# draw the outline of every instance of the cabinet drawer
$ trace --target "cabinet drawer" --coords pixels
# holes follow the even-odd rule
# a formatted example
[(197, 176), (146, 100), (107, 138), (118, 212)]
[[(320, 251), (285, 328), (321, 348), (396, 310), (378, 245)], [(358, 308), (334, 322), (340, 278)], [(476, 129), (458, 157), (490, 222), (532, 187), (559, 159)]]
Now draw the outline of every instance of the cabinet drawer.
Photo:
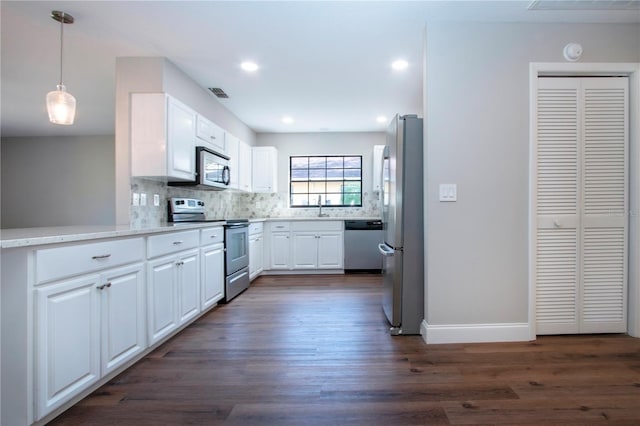
[(289, 231), (290, 229), (290, 222), (271, 222), (270, 227), (270, 228), (272, 232), (276, 232)]
[(224, 231), (223, 227), (217, 227), (213, 228), (201, 229), (201, 245), (207, 245), (215, 243), (219, 243), (224, 241)]
[(307, 231), (311, 232), (322, 231), (343, 231), (343, 221), (327, 221), (323, 220), (321, 221), (298, 221), (292, 222), (291, 229), (293, 231)]
[(148, 239), (147, 249), (149, 258), (153, 258), (159, 256), (172, 253), (183, 250), (198, 247), (200, 242), (200, 230), (192, 230), (190, 231), (177, 232), (151, 236)]
[(249, 226), (249, 235), (251, 235), (258, 234), (263, 232), (263, 223), (261, 222), (256, 222), (254, 223), (250, 223)]
[(36, 282), (41, 283), (61, 278), (104, 269), (137, 261), (144, 260), (144, 238), (132, 238), (130, 239), (116, 240), (87, 244), (83, 244), (39, 250), (36, 251)]

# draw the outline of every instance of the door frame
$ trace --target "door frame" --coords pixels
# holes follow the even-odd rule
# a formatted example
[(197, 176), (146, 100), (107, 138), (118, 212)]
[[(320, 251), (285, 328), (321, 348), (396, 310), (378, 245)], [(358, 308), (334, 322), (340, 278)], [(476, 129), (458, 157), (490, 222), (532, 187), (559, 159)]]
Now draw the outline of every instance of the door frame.
[(627, 322), (627, 333), (634, 337), (640, 337), (640, 63), (530, 63), (529, 72), (529, 107), (530, 112), (529, 125), (529, 229), (528, 240), (529, 260), (528, 264), (529, 274), (529, 302), (528, 315), (530, 340), (536, 340), (536, 308), (535, 265), (536, 223), (534, 211), (536, 195), (537, 167), (536, 154), (538, 77), (543, 76), (565, 77), (570, 76), (588, 77), (599, 76), (625, 76), (629, 78), (629, 149), (628, 192), (629, 196), (628, 249), (628, 275)]

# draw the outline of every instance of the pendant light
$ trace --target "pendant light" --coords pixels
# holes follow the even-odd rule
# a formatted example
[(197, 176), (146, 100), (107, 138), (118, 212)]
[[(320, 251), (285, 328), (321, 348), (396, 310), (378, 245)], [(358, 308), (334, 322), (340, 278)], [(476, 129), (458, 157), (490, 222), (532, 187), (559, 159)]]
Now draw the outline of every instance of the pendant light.
[(55, 124), (66, 125), (72, 125), (75, 117), (76, 104), (76, 100), (71, 94), (67, 92), (62, 80), (63, 54), (63, 29), (65, 24), (72, 24), (74, 20), (73, 16), (61, 11), (55, 10), (51, 12), (51, 18), (61, 23), (60, 36), (60, 78), (57, 90), (49, 92), (46, 97), (47, 108), (50, 122)]

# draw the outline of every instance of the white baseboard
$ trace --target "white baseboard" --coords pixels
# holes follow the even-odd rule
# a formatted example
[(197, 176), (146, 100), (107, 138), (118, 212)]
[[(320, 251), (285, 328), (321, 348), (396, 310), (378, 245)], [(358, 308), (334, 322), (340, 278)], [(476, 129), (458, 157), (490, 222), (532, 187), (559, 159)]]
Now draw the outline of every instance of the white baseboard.
[(299, 269), (301, 270), (264, 270), (260, 275), (328, 275), (326, 274), (334, 275), (339, 274), (344, 276), (344, 269), (325, 269), (305, 270)]
[(486, 324), (462, 324), (440, 325), (430, 325), (423, 319), (420, 329), (420, 332), (425, 343), (430, 344), (461, 343), (507, 342), (518, 341), (530, 341), (530, 331), (528, 323), (508, 323)]

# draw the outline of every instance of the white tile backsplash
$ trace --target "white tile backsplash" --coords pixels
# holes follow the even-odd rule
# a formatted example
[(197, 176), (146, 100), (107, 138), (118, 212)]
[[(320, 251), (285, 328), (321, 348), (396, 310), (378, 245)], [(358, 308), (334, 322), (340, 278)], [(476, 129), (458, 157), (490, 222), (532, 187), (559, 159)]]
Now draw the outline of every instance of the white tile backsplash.
[[(288, 208), (288, 193), (242, 193), (229, 190), (221, 191), (208, 191), (168, 186), (163, 182), (138, 178), (131, 178), (131, 192), (147, 194), (147, 200), (153, 200), (153, 195), (158, 193), (160, 200), (160, 206), (156, 207), (151, 202), (144, 206), (131, 206), (130, 221), (132, 226), (158, 226), (166, 223), (168, 216), (168, 199), (172, 197), (180, 197), (195, 198), (203, 200), (207, 209), (207, 219), (249, 218), (315, 217), (318, 213), (318, 208)], [(323, 213), (336, 217), (376, 217), (380, 216), (378, 193), (363, 192), (363, 207), (340, 208), (336, 207), (323, 207)]]

